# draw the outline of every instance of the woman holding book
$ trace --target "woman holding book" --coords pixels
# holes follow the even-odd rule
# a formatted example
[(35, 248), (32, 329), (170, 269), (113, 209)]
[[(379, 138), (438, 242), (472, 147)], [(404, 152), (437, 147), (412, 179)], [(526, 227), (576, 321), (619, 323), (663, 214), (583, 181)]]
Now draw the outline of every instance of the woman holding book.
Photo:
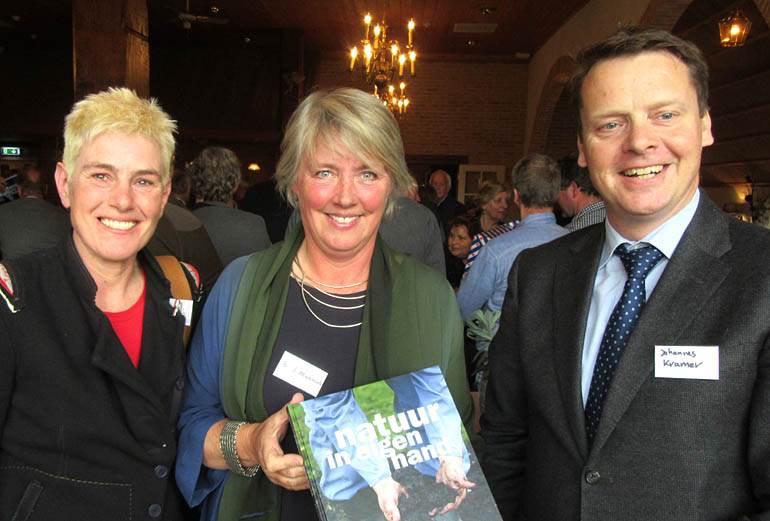
[[(229, 520), (254, 515), (263, 520), (280, 521), (315, 519), (315, 512), (304, 467), (288, 427), (287, 404), (439, 364), (467, 426), (471, 418), (471, 403), (464, 374), (462, 324), (451, 288), (438, 272), (388, 248), (378, 236), (379, 223), (392, 207), (392, 202), (410, 186), (400, 133), (392, 114), (372, 95), (352, 89), (315, 92), (301, 103), (287, 125), (276, 174), (277, 186), (288, 202), (298, 208), (303, 222), (272, 248), (234, 261), (223, 273), (208, 300), (189, 355), (187, 396), (180, 421), (180, 449), (177, 468), (178, 483), (190, 505), (202, 505), (202, 520)], [(399, 520), (398, 501), (403, 488), (390, 478), (372, 485), (385, 519)], [(458, 491), (467, 486), (463, 470), (443, 466), (436, 478)]]

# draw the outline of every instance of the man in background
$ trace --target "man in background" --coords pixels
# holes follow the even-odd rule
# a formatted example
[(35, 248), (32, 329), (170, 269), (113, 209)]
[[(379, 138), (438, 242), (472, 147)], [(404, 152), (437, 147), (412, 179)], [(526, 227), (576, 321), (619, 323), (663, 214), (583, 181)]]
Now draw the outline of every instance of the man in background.
[(468, 320), (475, 311), (484, 307), (496, 312), (502, 308), (509, 271), (518, 254), (524, 250), (543, 244), (568, 233), (563, 227), (557, 225), (553, 210), (560, 189), (560, 171), (555, 161), (546, 155), (532, 154), (523, 158), (514, 166), (512, 174), (514, 201), (521, 215), (521, 222), (514, 229), (495, 238), (487, 243), (481, 250), (461, 284), (457, 297), (463, 319)]
[(593, 185), (587, 168), (579, 166), (575, 157), (566, 157), (559, 161), (562, 177), (561, 188), (558, 199), (558, 205), (563, 215), (572, 219), (564, 226), (570, 231), (574, 231), (605, 221), (606, 212), (603, 201)]
[(429, 183), (434, 189), (436, 193), (436, 203), (435, 203), (437, 215), (444, 234), (448, 233), (446, 228), (450, 220), (459, 215), (465, 212), (465, 206), (450, 194), (452, 186), (452, 181), (450, 176), (445, 170), (436, 170), (429, 176)]
[(0, 256), (3, 260), (17, 258), (32, 252), (52, 247), (69, 236), (70, 230), (69, 218), (66, 211), (59, 207), (55, 206), (44, 199), (45, 188), (38, 172), (38, 176), (21, 175), (18, 186), (19, 199), (0, 205)]

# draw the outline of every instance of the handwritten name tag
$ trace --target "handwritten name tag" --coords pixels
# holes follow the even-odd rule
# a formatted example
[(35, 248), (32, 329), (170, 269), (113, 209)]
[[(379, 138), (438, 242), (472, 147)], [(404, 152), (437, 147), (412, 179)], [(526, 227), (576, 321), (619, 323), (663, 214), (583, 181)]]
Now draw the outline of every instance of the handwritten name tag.
[(655, 378), (669, 378), (715, 380), (719, 380), (719, 346), (665, 346), (655, 345)]
[(176, 314), (181, 312), (185, 319), (185, 326), (190, 326), (193, 314), (193, 301), (188, 299), (182, 299), (170, 298), (169, 301), (171, 306), (173, 310), (173, 316), (176, 316)]
[(317, 396), (328, 374), (327, 372), (286, 351), (285, 351), (278, 363), (273, 375), (278, 378), (303, 391), (315, 397)]

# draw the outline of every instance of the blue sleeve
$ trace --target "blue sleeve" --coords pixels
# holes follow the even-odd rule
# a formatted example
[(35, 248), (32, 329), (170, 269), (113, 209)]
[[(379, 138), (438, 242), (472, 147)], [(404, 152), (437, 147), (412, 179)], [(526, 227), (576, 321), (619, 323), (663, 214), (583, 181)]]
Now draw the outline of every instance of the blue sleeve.
[[(349, 429), (355, 434), (360, 425), (369, 422), (359, 406), (351, 390), (319, 397), (312, 401), (312, 407), (303, 405), (305, 412), (305, 422), (309, 429), (309, 438), (312, 451), (316, 461), (322, 472), (320, 483), (322, 493), (331, 500), (346, 500), (351, 498), (361, 489), (367, 486), (372, 486), (383, 479), (390, 477), (390, 470), (387, 460), (373, 446), (341, 443), (336, 435), (337, 431)], [(344, 462), (339, 458), (343, 456), (351, 463)]]
[(493, 256), (490, 252), (489, 244), (481, 249), (472, 266), (463, 280), (457, 295), (458, 303), (463, 320), (468, 320), (475, 311), (483, 307), (493, 294), (495, 289), (495, 264)]
[[(392, 378), (388, 381), (397, 397), (396, 411), (401, 412), (420, 407), (437, 408), (438, 421), (433, 420), (422, 427), (429, 444), (437, 447), (440, 455), (462, 457), (466, 473), (470, 466), (469, 455), (462, 434), (462, 421), (444, 379), (438, 366), (434, 366), (403, 377)], [(438, 472), (439, 461), (435, 459), (430, 459), (414, 466), (423, 474), (433, 476)]]
[(222, 273), (207, 300), (188, 353), (185, 398), (178, 423), (179, 431), (178, 451), (176, 465), (176, 480), (179, 488), (189, 505), (194, 506), (201, 504), (211, 493), (219, 488), (227, 477), (228, 471), (207, 469), (203, 464), (203, 448), (206, 435), (213, 424), (225, 417), (220, 395), (220, 377), (230, 309), (248, 257), (242, 257), (232, 262)]

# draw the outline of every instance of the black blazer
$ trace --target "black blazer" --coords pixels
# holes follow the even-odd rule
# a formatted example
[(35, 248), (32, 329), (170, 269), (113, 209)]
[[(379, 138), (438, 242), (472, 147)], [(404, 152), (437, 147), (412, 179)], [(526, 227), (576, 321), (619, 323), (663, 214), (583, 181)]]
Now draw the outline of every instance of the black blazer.
[[(483, 466), (505, 519), (620, 521), (645, 521), (770, 519), (770, 232), (726, 217), (702, 192), (699, 208), (645, 307), (618, 366), (604, 406), (602, 421), (590, 452), (586, 440), (581, 392), (581, 354), (593, 283), (604, 238), (604, 224), (596, 225), (521, 254), (510, 272), (500, 329), (489, 350), (490, 380), (482, 431), (487, 444)], [(654, 345), (719, 345), (719, 381), (654, 378)]]
[(5, 264), (13, 281), (13, 294), (8, 303), (0, 300), (0, 519), (17, 521), (178, 519), (180, 503), (173, 479), (173, 464), (176, 450), (174, 405), (180, 401), (183, 387), (183, 317), (172, 315), (169, 287), (153, 259), (139, 252), (148, 279), (139, 370), (133, 366), (104, 314), (94, 304), (96, 287), (76, 251), (71, 238), (58, 247)]

